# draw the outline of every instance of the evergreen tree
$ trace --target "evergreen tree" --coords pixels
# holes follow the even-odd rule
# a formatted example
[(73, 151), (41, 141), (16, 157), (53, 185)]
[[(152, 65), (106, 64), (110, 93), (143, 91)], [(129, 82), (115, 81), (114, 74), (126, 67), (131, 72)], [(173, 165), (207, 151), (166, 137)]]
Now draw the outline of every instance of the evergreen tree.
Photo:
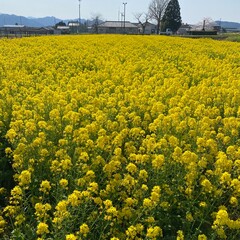
[(56, 25), (55, 23), (55, 28), (57, 28), (59, 26), (66, 26), (66, 23), (62, 21), (58, 22)]
[(180, 6), (178, 0), (170, 0), (165, 11), (162, 21), (162, 31), (166, 31), (167, 28), (170, 28), (174, 33), (180, 28), (181, 24), (181, 19)]

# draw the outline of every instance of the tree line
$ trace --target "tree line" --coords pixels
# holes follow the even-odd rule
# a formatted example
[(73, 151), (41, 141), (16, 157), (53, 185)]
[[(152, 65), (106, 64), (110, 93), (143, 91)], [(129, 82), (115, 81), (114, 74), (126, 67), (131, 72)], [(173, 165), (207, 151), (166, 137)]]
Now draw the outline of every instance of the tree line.
[[(149, 3), (148, 11), (134, 14), (139, 24), (141, 25), (143, 34), (145, 33), (145, 29), (150, 20), (156, 22), (157, 27), (156, 28), (156, 33), (159, 34), (161, 30), (161, 32), (166, 32), (166, 29), (170, 29), (175, 34), (180, 27), (182, 23), (181, 17), (180, 6), (178, 0), (151, 0), (150, 5)], [(92, 27), (93, 32), (98, 33), (98, 27), (101, 22), (102, 22), (101, 17), (98, 13), (97, 15), (96, 14), (92, 19)], [(63, 21), (56, 24), (55, 27), (62, 26), (66, 26), (66, 25)]]
[(145, 32), (145, 28), (149, 20), (153, 20), (156, 21), (157, 25), (157, 35), (161, 31), (165, 33), (166, 29), (170, 29), (174, 34), (179, 29), (182, 23), (181, 17), (180, 6), (178, 0), (152, 0), (149, 5), (148, 12), (144, 13), (139, 13), (135, 14), (135, 17), (141, 25), (143, 30), (143, 34)]

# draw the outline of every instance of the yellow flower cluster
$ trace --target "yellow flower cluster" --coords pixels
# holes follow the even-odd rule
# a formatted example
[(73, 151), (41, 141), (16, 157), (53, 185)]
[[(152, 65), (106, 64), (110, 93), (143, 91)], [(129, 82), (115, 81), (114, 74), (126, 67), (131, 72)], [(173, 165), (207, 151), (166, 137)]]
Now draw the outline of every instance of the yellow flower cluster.
[(221, 238), (234, 239), (240, 235), (240, 210), (239, 206), (240, 184), (240, 45), (236, 43), (201, 39), (197, 40), (162, 36), (140, 36), (91, 35), (87, 36), (66, 36), (0, 40), (0, 139), (8, 140), (8, 146), (2, 151), (10, 160), (14, 173), (15, 187), (9, 190), (9, 197), (2, 197), (4, 191), (0, 190), (0, 200), (3, 205), (0, 209), (0, 239), (7, 239), (139, 239), (204, 239)]

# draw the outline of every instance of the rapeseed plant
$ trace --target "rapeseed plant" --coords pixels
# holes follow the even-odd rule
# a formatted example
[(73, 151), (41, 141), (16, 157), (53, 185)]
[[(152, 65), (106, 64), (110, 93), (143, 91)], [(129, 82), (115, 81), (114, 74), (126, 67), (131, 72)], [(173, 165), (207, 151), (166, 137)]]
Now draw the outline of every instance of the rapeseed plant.
[(220, 42), (204, 39), (197, 40), (159, 36), (100, 36), (65, 36), (1, 40), (0, 63), (0, 139), (6, 139), (9, 145), (0, 145), (0, 158), (11, 164), (15, 186), (10, 189), (0, 185), (0, 202), (4, 204), (0, 208), (0, 239), (110, 239), (114, 240), (137, 239), (236, 239), (240, 237), (239, 199), (240, 195), (240, 143), (239, 139), (240, 125), (240, 66), (240, 47), (238, 43)]

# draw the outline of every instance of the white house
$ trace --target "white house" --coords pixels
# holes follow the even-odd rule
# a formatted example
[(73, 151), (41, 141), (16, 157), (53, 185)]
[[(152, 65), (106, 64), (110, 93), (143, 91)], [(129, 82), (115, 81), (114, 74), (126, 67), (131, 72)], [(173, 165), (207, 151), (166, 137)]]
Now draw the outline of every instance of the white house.
[(138, 27), (130, 22), (128, 21), (106, 21), (98, 25), (98, 33), (108, 33), (117, 34), (121, 33), (132, 34), (137, 34), (138, 32)]
[(134, 24), (138, 26), (138, 33), (143, 34), (155, 34), (157, 30), (157, 26), (154, 24), (148, 22), (144, 23), (141, 24), (141, 23)]

